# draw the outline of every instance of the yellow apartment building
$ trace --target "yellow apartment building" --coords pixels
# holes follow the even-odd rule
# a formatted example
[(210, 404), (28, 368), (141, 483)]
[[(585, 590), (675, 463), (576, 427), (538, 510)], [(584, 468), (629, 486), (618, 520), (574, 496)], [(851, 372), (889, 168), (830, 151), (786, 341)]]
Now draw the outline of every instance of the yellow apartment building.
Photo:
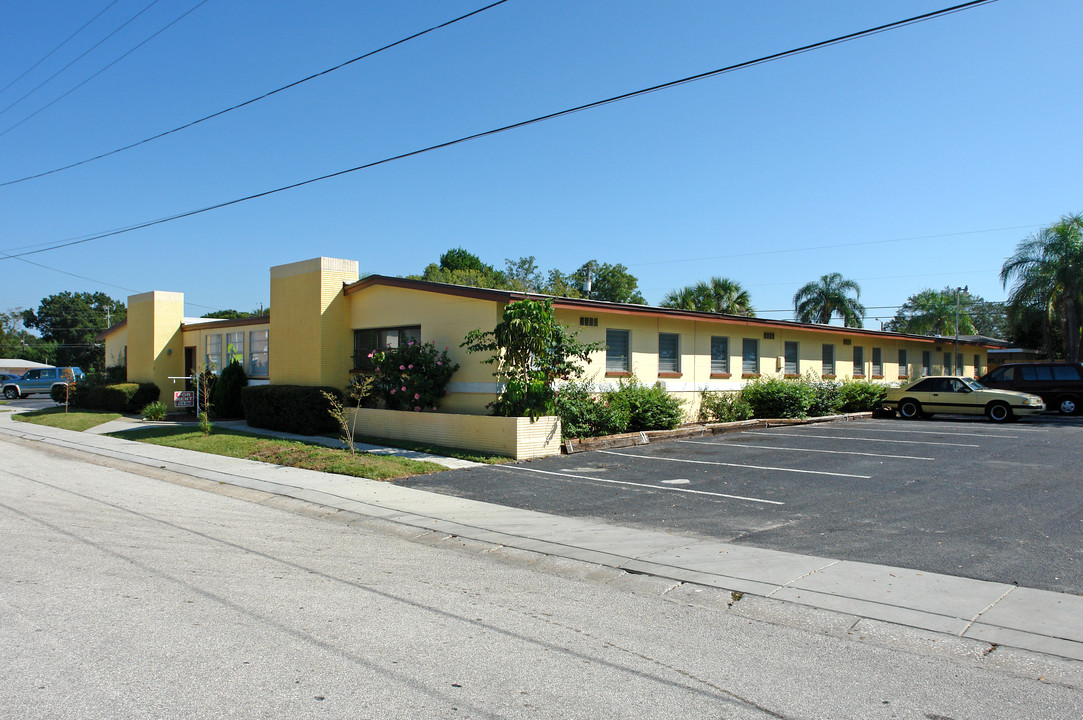
[[(414, 340), (445, 347), (460, 369), (449, 384), (441, 412), (481, 414), (501, 390), (488, 365), (459, 347), (471, 329), (490, 330), (498, 323), (507, 304), (530, 297), (525, 293), (449, 285), (376, 275), (360, 279), (356, 260), (317, 258), (270, 268), (271, 316), (234, 321), (184, 318), (182, 293), (157, 291), (129, 296), (127, 321), (103, 333), (108, 365), (126, 364), (129, 382), (155, 382), (162, 390), (162, 401), (171, 407), (174, 390), (183, 388), (180, 379), (203, 365), (219, 370), (234, 359), (242, 363), (252, 383), (346, 386), (357, 357), (364, 357), (372, 349)], [(987, 369), (989, 347), (972, 340), (961, 341), (956, 357), (954, 337), (930, 337), (569, 298), (553, 298), (558, 320), (577, 330), (582, 341), (604, 343), (605, 348), (591, 355), (585, 376), (601, 390), (633, 377), (647, 384), (657, 383), (683, 399), (690, 418), (696, 416), (700, 390), (737, 391), (751, 378), (812, 376), (838, 380), (857, 378), (896, 383), (928, 375), (958, 373), (977, 377)]]

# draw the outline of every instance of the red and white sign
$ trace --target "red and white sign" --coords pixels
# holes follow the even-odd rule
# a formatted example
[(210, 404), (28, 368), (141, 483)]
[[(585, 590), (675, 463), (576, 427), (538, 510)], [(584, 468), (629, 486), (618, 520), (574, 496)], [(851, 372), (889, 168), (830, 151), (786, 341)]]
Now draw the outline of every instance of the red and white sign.
[(174, 406), (177, 408), (195, 408), (195, 391), (174, 391)]

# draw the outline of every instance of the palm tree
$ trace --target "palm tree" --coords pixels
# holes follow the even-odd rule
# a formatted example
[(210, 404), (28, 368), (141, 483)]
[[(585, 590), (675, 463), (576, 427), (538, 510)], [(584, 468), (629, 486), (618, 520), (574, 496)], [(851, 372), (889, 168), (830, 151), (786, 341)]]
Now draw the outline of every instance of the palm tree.
[(886, 329), (895, 332), (920, 335), (943, 336), (954, 334), (956, 330), (956, 318), (958, 313), (958, 333), (968, 335), (979, 333), (966, 304), (960, 306), (956, 290), (946, 288), (941, 291), (926, 289), (915, 295), (910, 296), (897, 312), (895, 317), (887, 323)]
[(1060, 221), (1027, 238), (1017, 246), (1016, 252), (1002, 265), (1000, 276), (1005, 289), (1011, 280), (1015, 282), (1009, 296), (1009, 305), (1016, 312), (1028, 306), (1042, 308), (1043, 330), (1047, 353), (1052, 356), (1051, 326), (1058, 321), (1063, 332), (1065, 358), (1071, 361), (1078, 361), (1080, 352), (1081, 316), (1083, 309), (1083, 214), (1065, 215)]
[(695, 284), (671, 291), (666, 295), (661, 304), (662, 307), (745, 316), (754, 316), (749, 295), (738, 282), (725, 278), (713, 277), (708, 281), (700, 281)]
[[(832, 317), (836, 314), (842, 318), (846, 327), (862, 327), (866, 307), (859, 303), (860, 287), (855, 281), (845, 279), (839, 272), (822, 276), (818, 281), (810, 282), (800, 288), (794, 295), (795, 316), (799, 322), (825, 324), (829, 324)], [(850, 297), (850, 291), (854, 296)]]

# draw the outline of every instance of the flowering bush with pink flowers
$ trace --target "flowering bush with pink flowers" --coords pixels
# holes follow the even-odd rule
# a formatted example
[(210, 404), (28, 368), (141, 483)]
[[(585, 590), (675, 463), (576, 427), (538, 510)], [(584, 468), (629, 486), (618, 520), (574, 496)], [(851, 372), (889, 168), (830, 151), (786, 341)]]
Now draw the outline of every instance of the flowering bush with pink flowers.
[(369, 356), (374, 364), (372, 396), (382, 401), (387, 409), (413, 411), (436, 410), (446, 393), (445, 387), (454, 373), (459, 369), (459, 365), (451, 361), (446, 348), (439, 352), (432, 342), (425, 343), (410, 341), (400, 347), (373, 351)]

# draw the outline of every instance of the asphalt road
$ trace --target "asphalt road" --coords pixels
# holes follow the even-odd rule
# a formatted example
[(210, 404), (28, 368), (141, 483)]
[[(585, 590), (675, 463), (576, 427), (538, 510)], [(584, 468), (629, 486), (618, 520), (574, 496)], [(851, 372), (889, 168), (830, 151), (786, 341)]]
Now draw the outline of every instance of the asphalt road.
[[(850, 639), (844, 628), (813, 632), (755, 620), (698, 602), (696, 592), (592, 566), (541, 561), (534, 554), (404, 540), (405, 528), (364, 520), (335, 522), (278, 510), (279, 499), (257, 503), (217, 494), (234, 490), (157, 471), (100, 459), (105, 466), (26, 441), (2, 440), (0, 474), (0, 716), (24, 718), (434, 718), (438, 717), (623, 718), (950, 718), (1081, 717), (1083, 693), (1062, 683), (1055, 663), (999, 651), (987, 656), (971, 645), (886, 625), (878, 641)], [(777, 613), (803, 612), (785, 605)]]
[(997, 426), (983, 419), (872, 420), (785, 427), (552, 458), (524, 463), (460, 470), (397, 481), (402, 485), (556, 514), (597, 519), (636, 527), (663, 529), (765, 548), (903, 567), (1083, 595), (1083, 492), (1080, 449), (1083, 444), (1083, 419), (1046, 417)]

